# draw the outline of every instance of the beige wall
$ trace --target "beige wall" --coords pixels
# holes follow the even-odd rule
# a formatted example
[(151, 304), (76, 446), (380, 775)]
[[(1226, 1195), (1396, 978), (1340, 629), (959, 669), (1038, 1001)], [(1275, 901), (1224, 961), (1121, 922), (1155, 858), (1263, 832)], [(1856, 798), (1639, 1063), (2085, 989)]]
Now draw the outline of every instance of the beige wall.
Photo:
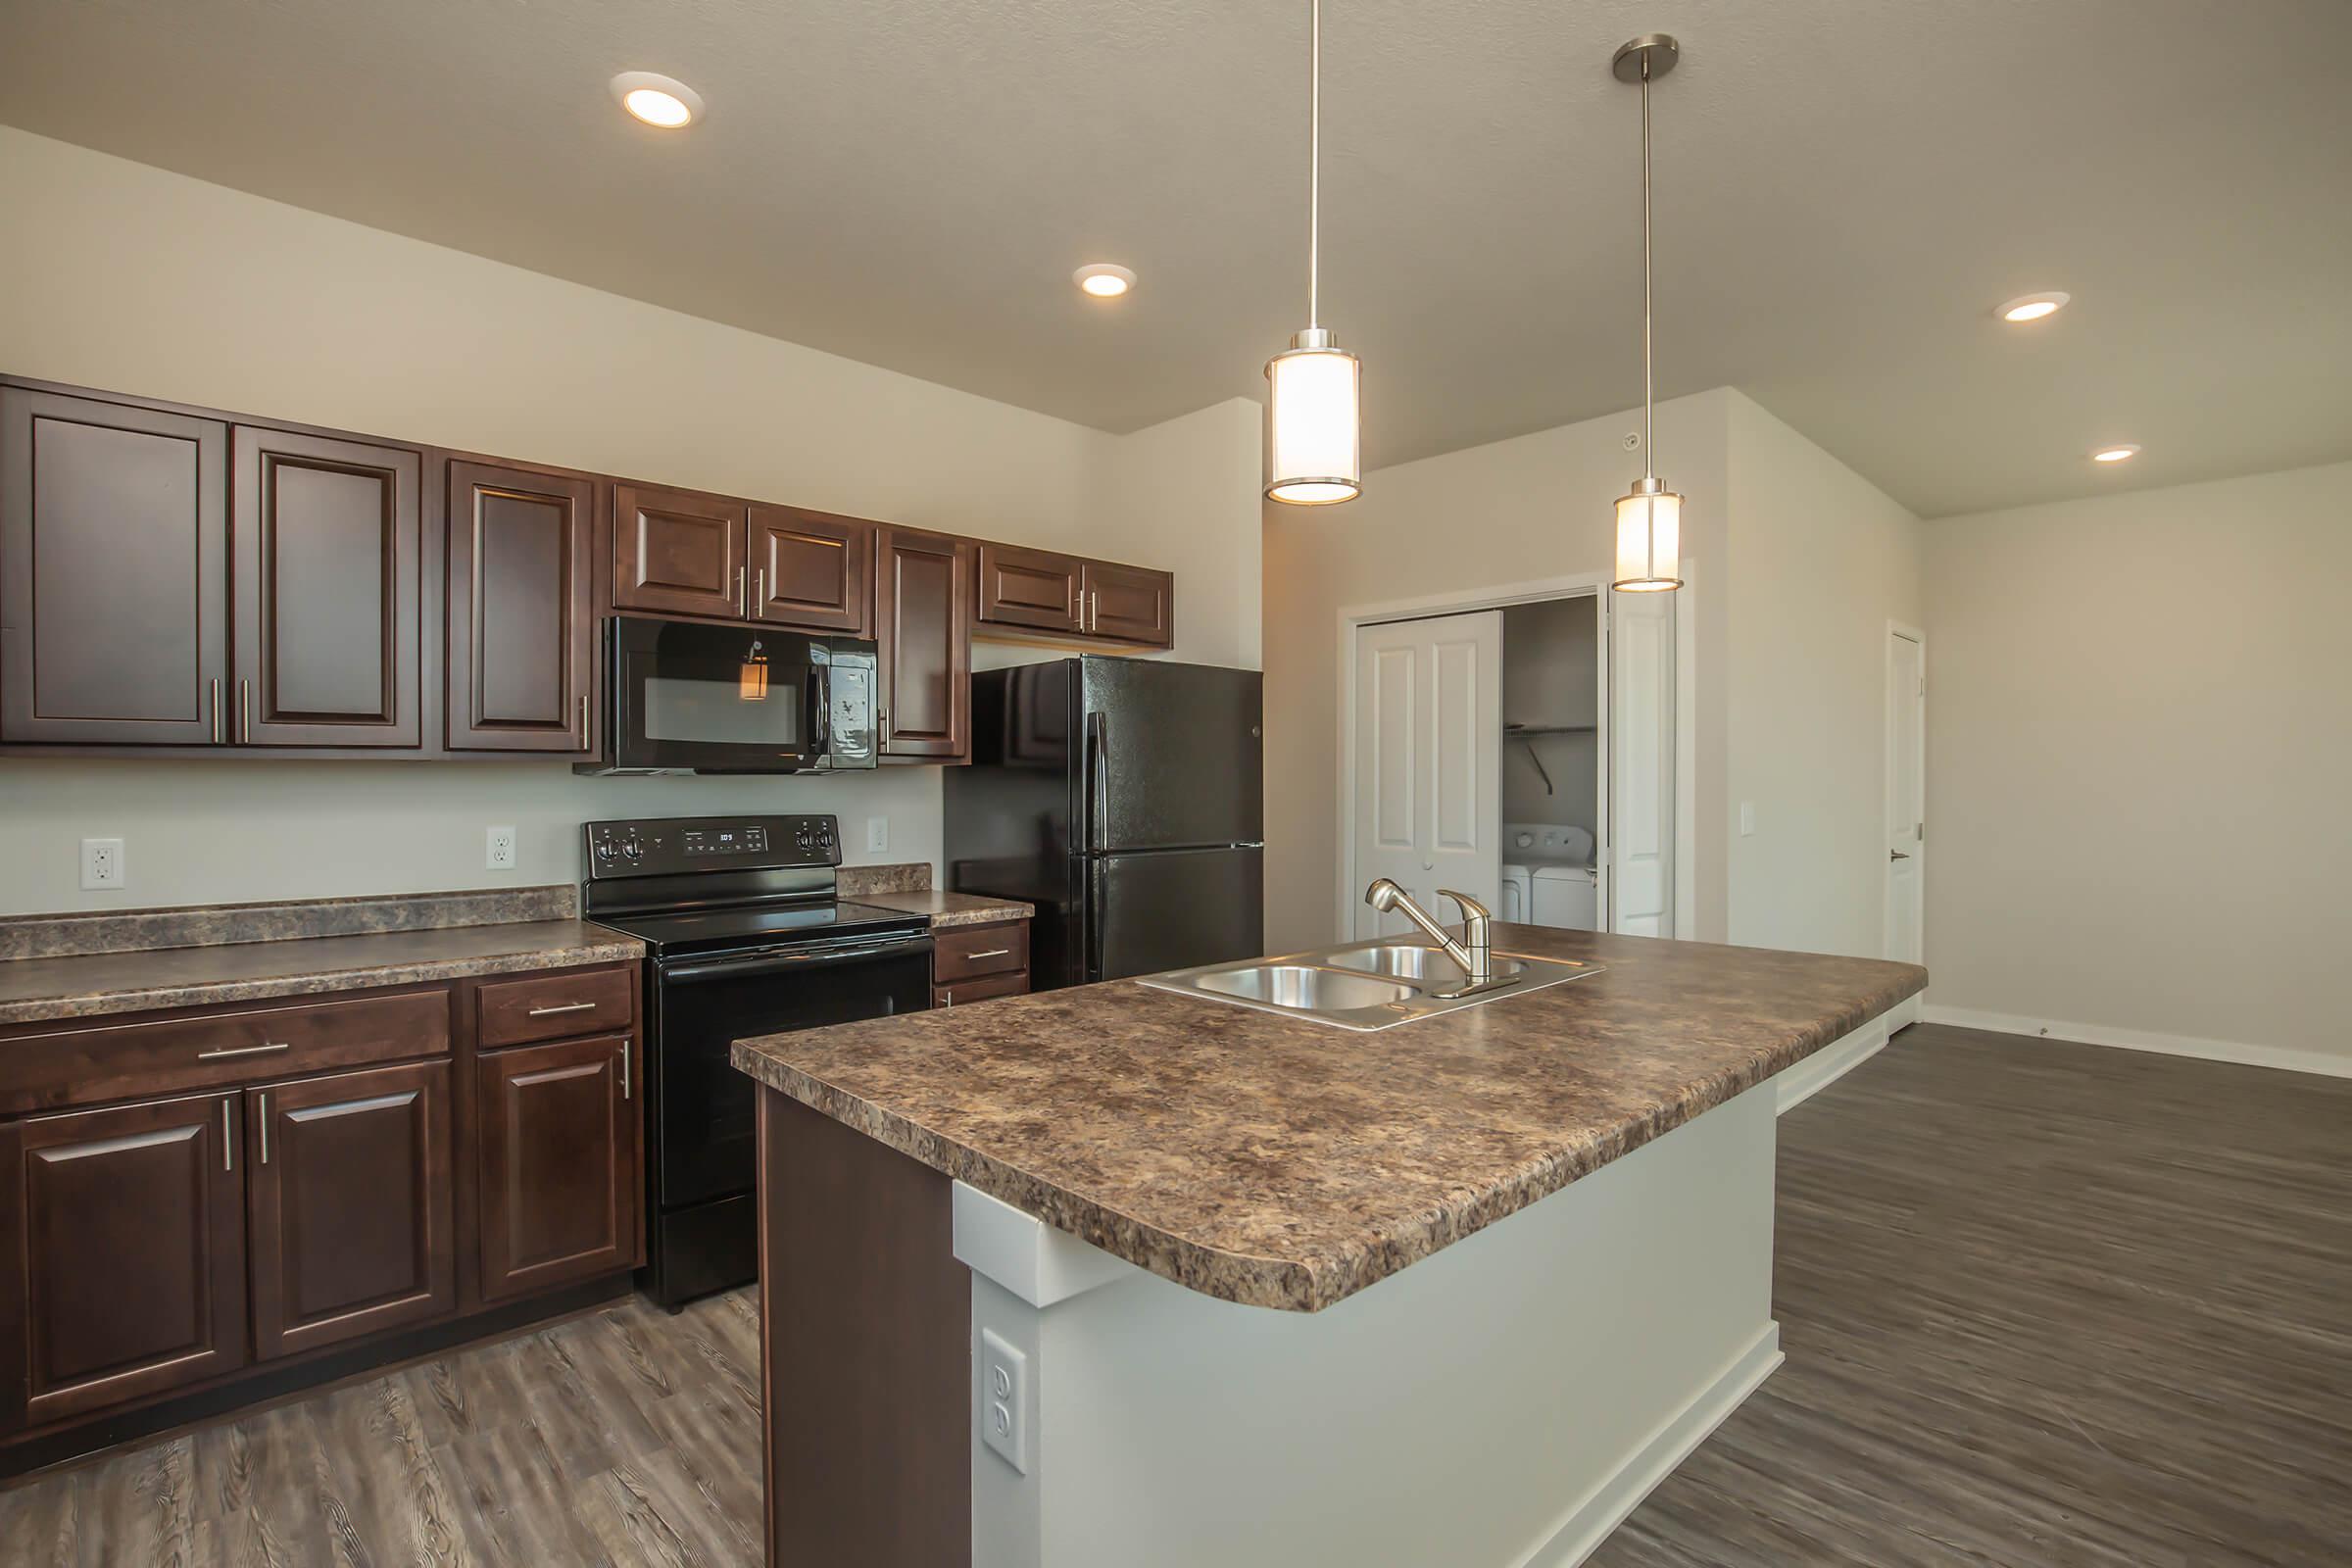
[(2342, 818), (2352, 768), (2352, 464), (1939, 520), (1928, 526), (1930, 656), (1927, 926), (1932, 1007), (1987, 1013), (2063, 1035), (2218, 1042), (2352, 1063), (2352, 1023), (2331, 983), (2344, 964), (2352, 842)]
[[(1255, 424), (1252, 405), (1225, 405), (1123, 438), (615, 296), (0, 127), (0, 209), (11, 216), (0, 257), (0, 370), (1103, 555), (1177, 571), (1179, 657), (1253, 663), (1257, 634)], [(577, 780), (562, 765), (0, 761), (0, 912), (570, 880), (578, 874), (576, 824), (590, 816), (738, 809), (841, 811), (859, 858), (864, 815), (889, 817), (891, 860), (938, 856), (938, 770), (889, 770), (868, 780)], [(130, 884), (119, 895), (78, 892), (75, 849), (82, 836), (124, 836)], [(482, 829), (494, 822), (520, 828), (522, 862), (511, 875), (482, 869)]]
[[(1884, 953), (1886, 700), (1884, 670), (1889, 620), (1922, 625), (1923, 528), (1908, 511), (1745, 396), (1734, 393), (1730, 403), (1731, 572), (1729, 585), (1728, 760), (1729, 939), (1736, 944), (1876, 956)], [(1754, 805), (1756, 832), (1739, 833), (1740, 804)]]
[[(1265, 661), (1269, 724), (1267, 756), (1268, 943), (1277, 952), (1329, 939), (1337, 930), (1340, 828), (1341, 616), (1347, 611), (1473, 590), (1504, 592), (1531, 581), (1613, 569), (1614, 501), (1642, 470), (1641, 453), (1626, 451), (1622, 438), (1640, 424), (1637, 411), (1373, 471), (1359, 500), (1336, 508), (1264, 508)], [(1733, 393), (1719, 390), (1668, 402), (1656, 410), (1660, 470), (1686, 495), (1685, 550), (1693, 577), (1683, 606), (1696, 618), (1697, 935), (1720, 940), (1727, 926), (1722, 862), (1724, 567), (1728, 510), (1726, 425)]]

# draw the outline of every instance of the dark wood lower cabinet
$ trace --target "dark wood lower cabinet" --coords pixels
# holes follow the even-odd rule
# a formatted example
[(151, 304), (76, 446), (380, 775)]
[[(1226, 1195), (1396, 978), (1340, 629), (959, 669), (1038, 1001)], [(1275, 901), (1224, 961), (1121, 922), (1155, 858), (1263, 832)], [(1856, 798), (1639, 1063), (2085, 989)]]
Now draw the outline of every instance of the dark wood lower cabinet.
[(237, 1144), (238, 1096), (217, 1094), (28, 1119), (16, 1127), (17, 1155), (8, 1174), (9, 1229), (22, 1239), (23, 1282), (14, 1289), (23, 1382), (0, 1394), (25, 1426), (53, 1423), (220, 1376), (248, 1360), (242, 1163)]
[(431, 1319), (457, 1310), (449, 1061), (441, 1060), (294, 1082), (246, 1092), (248, 1213), (254, 1337), (256, 1359), (269, 1359)]
[(476, 1061), (480, 1290), (485, 1300), (504, 1298), (636, 1265), (643, 1260), (640, 1222), (642, 1117), (636, 1101), (632, 1038), (606, 1036), (483, 1054)]

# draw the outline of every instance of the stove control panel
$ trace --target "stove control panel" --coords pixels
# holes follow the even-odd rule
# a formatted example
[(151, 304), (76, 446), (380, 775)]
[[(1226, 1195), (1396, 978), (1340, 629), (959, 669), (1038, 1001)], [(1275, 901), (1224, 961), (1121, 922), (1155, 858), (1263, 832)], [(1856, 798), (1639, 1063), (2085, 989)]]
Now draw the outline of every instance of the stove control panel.
[(830, 815), (773, 815), (614, 820), (585, 825), (587, 870), (590, 878), (741, 870), (767, 867), (838, 867), (841, 858), (837, 818)]

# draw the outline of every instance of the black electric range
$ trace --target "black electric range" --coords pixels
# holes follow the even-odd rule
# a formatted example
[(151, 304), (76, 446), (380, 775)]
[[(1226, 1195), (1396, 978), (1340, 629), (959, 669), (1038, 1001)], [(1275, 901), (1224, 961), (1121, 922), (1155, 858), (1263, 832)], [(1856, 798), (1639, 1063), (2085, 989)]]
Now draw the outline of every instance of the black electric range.
[(587, 824), (583, 915), (647, 942), (646, 1108), (648, 1140), (648, 1263), (638, 1284), (672, 1312), (696, 1298), (757, 1278), (756, 1084), (728, 1061), (735, 1039), (925, 1009), (930, 1005), (931, 943), (928, 918), (838, 898), (839, 827), (832, 816), (744, 816), (612, 820)]

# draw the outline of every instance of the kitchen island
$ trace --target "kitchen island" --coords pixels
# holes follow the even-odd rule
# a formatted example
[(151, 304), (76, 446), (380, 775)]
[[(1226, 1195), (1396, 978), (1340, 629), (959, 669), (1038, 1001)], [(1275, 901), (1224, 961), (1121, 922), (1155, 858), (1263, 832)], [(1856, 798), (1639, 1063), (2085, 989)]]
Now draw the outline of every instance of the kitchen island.
[(1774, 1106), (1767, 1079), (1860, 1031), (1927, 980), (1911, 965), (1498, 925), (1496, 952), (1601, 965), (1598, 974), (1369, 1033), (1124, 982), (738, 1043), (735, 1063), (759, 1080), (770, 1561), (1008, 1565), (1560, 1564), (1575, 1562), (1780, 1361), (1770, 1298)]

